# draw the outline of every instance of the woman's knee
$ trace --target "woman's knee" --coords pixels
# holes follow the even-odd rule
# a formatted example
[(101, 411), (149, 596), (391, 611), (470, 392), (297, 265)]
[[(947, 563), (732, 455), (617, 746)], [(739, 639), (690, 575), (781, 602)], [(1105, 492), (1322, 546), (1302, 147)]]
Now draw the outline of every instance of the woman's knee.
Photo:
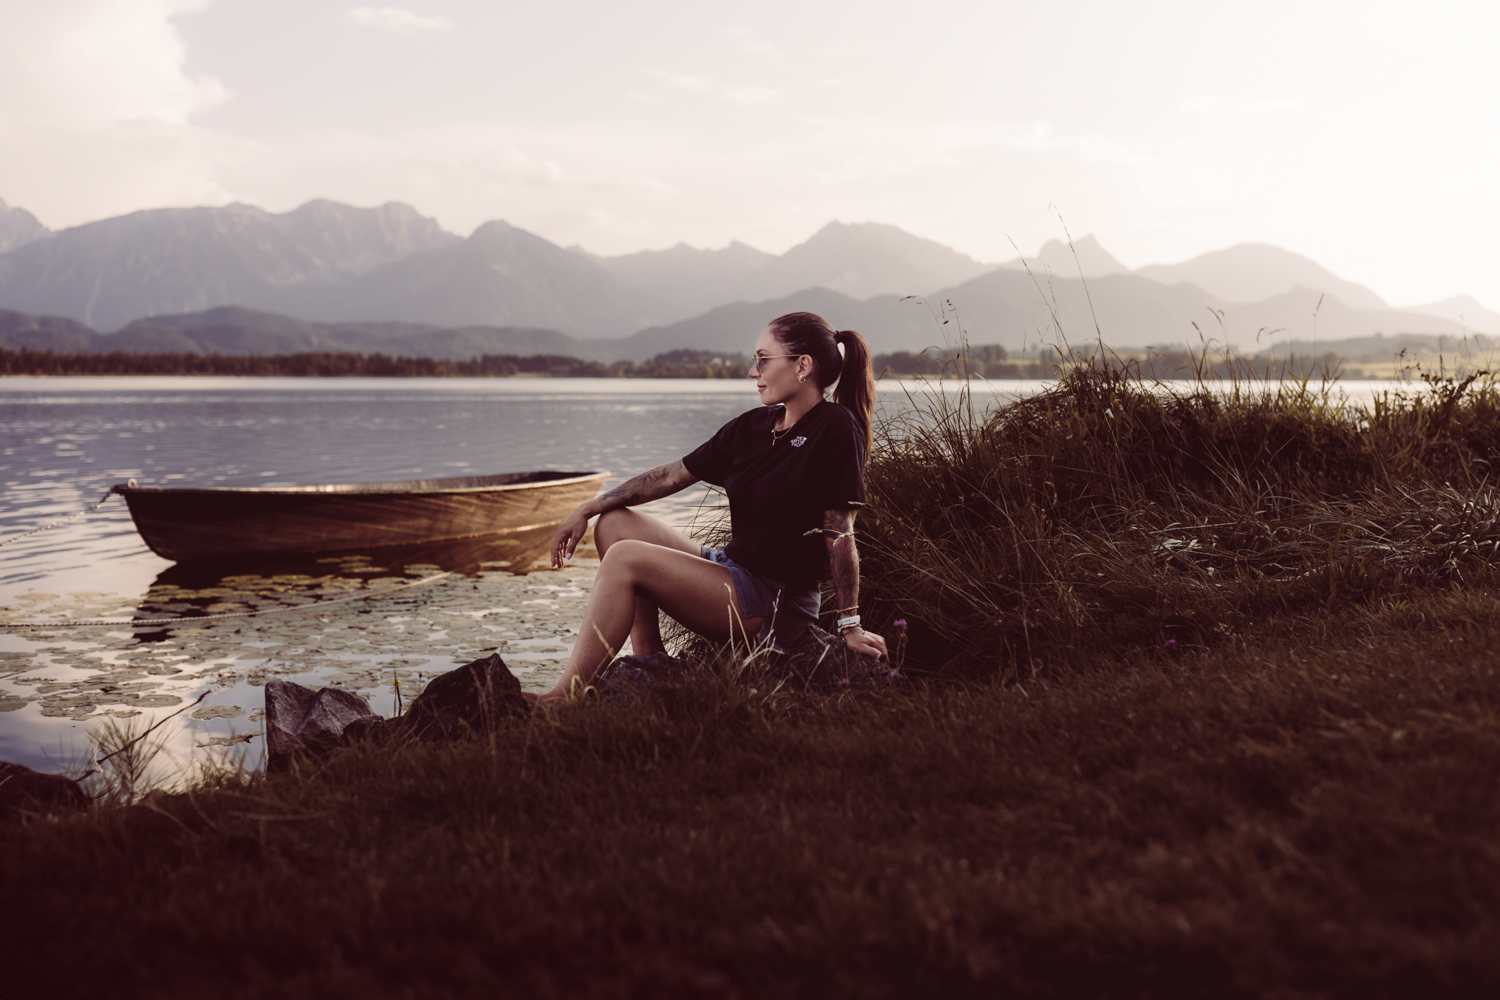
[(600, 573), (613, 576), (623, 574), (634, 578), (648, 559), (652, 550), (659, 547), (643, 541), (622, 536), (611, 543), (601, 546), (601, 558)]
[(615, 543), (629, 537), (627, 526), (630, 520), (630, 512), (622, 507), (604, 512), (597, 518), (594, 528), (595, 545), (601, 559)]

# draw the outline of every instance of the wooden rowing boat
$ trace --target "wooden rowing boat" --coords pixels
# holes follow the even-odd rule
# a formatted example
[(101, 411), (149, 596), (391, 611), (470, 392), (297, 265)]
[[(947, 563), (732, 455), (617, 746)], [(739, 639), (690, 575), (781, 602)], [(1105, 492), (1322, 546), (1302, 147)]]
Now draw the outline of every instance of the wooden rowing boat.
[(282, 487), (153, 488), (127, 483), (112, 488), (125, 498), (137, 528), (149, 547), (161, 557), (178, 561), (230, 556), (260, 556), (337, 551), (524, 532), (560, 523), (577, 505), (594, 496), (610, 472), (538, 472), (394, 482)]

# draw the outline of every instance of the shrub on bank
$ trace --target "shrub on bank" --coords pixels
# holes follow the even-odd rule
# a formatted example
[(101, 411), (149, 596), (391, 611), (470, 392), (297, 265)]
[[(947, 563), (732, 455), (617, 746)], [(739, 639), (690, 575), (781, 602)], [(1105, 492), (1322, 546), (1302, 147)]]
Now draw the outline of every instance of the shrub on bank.
[(871, 506), (861, 517), (862, 604), (875, 621), (912, 620), (912, 656), (929, 669), (1014, 676), (1105, 654), (1123, 645), (1212, 644), (1248, 618), (1453, 581), (1472, 583), (1488, 578), (1500, 544), (1500, 502), (1487, 477), (1500, 456), (1500, 394), (1489, 378), (1430, 379), (1427, 392), (1392, 391), (1361, 407), (1343, 400), (1336, 383), (1220, 381), (1157, 383), (1140, 379), (1128, 367), (1097, 360), (1073, 366), (1047, 391), (991, 412), (979, 412), (969, 394), (916, 393), (920, 405), (905, 419), (883, 425), (867, 474)]

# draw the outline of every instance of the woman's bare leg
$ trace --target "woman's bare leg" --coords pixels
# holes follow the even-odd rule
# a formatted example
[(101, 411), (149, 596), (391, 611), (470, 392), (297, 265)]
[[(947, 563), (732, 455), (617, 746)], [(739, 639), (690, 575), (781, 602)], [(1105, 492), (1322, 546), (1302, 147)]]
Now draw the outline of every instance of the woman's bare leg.
[(762, 618), (744, 618), (727, 569), (696, 554), (636, 539), (618, 538), (609, 544), (597, 574), (581, 630), (563, 677), (543, 699), (563, 697), (576, 686), (587, 685), (620, 648), (635, 624), (638, 598), (643, 598), (692, 630), (718, 642), (758, 634)]
[[(682, 551), (701, 558), (701, 547), (686, 536), (658, 519), (628, 508), (618, 508), (600, 515), (594, 527), (595, 545), (602, 560), (614, 542), (628, 539), (642, 541)], [(633, 654), (647, 656), (664, 651), (657, 605), (647, 597), (636, 596), (634, 620), (630, 633)]]

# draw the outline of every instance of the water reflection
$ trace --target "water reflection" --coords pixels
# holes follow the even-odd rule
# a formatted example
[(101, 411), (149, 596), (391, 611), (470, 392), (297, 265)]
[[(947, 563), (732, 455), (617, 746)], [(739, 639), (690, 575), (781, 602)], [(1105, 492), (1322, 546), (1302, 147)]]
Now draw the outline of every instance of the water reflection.
[[(0, 655), (0, 757), (50, 769), (62, 760), (88, 758), (88, 728), (113, 719), (144, 727), (177, 712), (156, 777), (164, 781), (199, 759), (232, 748), (251, 753), (250, 765), (259, 762), (263, 699), (259, 688), (276, 676), (313, 686), (331, 685), (357, 692), (390, 715), (398, 678), (406, 698), (419, 694), (429, 677), (492, 651), (501, 651), (529, 688), (547, 690), (565, 665), (592, 582), (591, 549), (582, 548), (577, 564), (555, 572), (544, 561), (555, 529), (548, 527), (424, 545), (386, 547), (270, 561), (195, 562), (172, 565), (160, 572), (136, 606), (116, 625), (82, 629), (47, 626), (10, 632), (10, 650)], [(59, 623), (74, 606), (64, 600), (28, 610), (27, 621), (50, 616)]]
[[(546, 525), (523, 531), (498, 533), (470, 538), (314, 554), (196, 560), (172, 564), (159, 574), (142, 599), (133, 620), (162, 625), (161, 619), (181, 620), (183, 626), (191, 627), (213, 616), (275, 613), (315, 604), (395, 590), (410, 585), (411, 579), (445, 572), (473, 578), (488, 568), (523, 576), (533, 571), (549, 550), (556, 525)], [(156, 631), (169, 634), (171, 625)]]

